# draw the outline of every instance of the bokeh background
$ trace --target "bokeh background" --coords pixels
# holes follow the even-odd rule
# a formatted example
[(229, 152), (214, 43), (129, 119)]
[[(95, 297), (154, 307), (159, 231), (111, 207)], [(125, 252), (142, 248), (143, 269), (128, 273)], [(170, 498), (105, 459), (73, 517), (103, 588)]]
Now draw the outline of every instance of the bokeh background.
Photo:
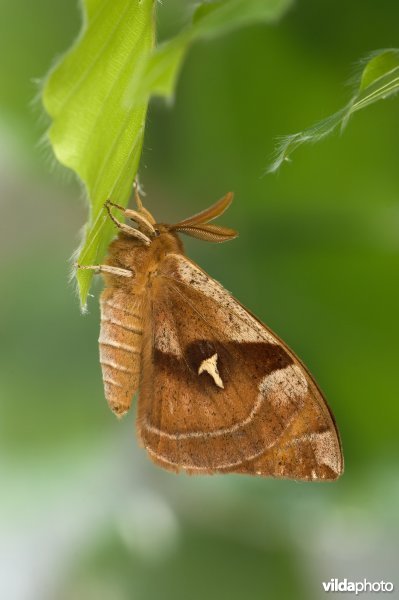
[[(343, 134), (298, 151), (276, 176), (262, 176), (272, 154), (274, 136), (299, 130), (339, 109), (351, 95), (344, 83), (352, 74), (352, 64), (372, 50), (398, 45), (399, 4), (395, 0), (299, 1), (285, 18), (273, 27), (255, 26), (191, 49), (172, 108), (157, 100), (151, 106), (140, 174), (149, 207), (161, 220), (181, 219), (208, 205), (229, 190), (235, 190), (236, 200), (222, 222), (241, 231), (237, 241), (218, 246), (187, 240), (187, 253), (287, 341), (306, 362), (327, 395), (341, 431), (346, 462), (345, 476), (334, 484), (305, 484), (232, 476), (198, 478), (168, 474), (153, 465), (136, 443), (133, 412), (119, 423), (110, 412), (103, 397), (97, 347), (99, 282), (95, 286), (86, 317), (80, 314), (74, 285), (68, 282), (70, 256), (77, 244), (86, 213), (81, 191), (71, 176), (55, 166), (49, 150), (40, 141), (46, 126), (37, 97), (37, 83), (57, 55), (67, 48), (81, 26), (77, 3), (68, 0), (0, 1), (0, 58), (1, 343), (0, 412), (0, 597), (9, 600), (91, 600), (314, 599), (323, 598), (322, 582), (333, 578), (393, 582), (399, 591), (398, 339), (399, 247), (398, 162), (398, 99), (388, 100), (357, 114)], [(188, 2), (169, 0), (159, 7), (160, 38), (173, 34), (188, 17)]]

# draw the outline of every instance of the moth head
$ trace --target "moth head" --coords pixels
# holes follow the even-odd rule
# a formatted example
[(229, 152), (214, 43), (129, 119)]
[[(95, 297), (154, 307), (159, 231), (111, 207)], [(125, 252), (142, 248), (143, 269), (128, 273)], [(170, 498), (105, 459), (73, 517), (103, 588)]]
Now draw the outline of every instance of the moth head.
[(143, 243), (148, 246), (154, 241), (161, 236), (163, 245), (168, 241), (178, 240), (177, 233), (183, 233), (192, 237), (206, 241), (215, 242), (224, 242), (235, 238), (239, 234), (235, 230), (217, 225), (212, 224), (209, 222), (223, 214), (230, 205), (233, 199), (233, 193), (229, 192), (222, 198), (210, 207), (196, 214), (189, 218), (174, 224), (157, 223), (152, 215), (143, 205), (140, 197), (136, 188), (135, 200), (136, 199), (137, 210), (124, 209), (120, 206), (107, 201), (106, 205), (111, 217), (119, 226), (125, 232), (126, 227), (120, 225), (111, 214), (109, 207), (113, 206), (123, 211), (125, 216), (129, 218), (137, 224), (137, 229), (128, 228), (127, 233), (139, 240), (139, 243)]
[(173, 225), (161, 224), (155, 224), (154, 227), (161, 233), (168, 231), (170, 232), (183, 233), (192, 237), (206, 241), (215, 242), (219, 243), (233, 239), (238, 236), (238, 232), (229, 228), (208, 223), (223, 214), (230, 205), (233, 199), (233, 193), (229, 192), (222, 198), (210, 207), (196, 214), (191, 217)]

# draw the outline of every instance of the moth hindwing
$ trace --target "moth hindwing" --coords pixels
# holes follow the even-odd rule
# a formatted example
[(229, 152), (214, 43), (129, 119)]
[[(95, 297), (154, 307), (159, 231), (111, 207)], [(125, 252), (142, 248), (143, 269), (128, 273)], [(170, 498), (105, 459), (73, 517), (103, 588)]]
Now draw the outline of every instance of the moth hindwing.
[[(91, 267), (104, 274), (106, 286), (101, 298), (100, 358), (106, 397), (113, 411), (120, 416), (129, 409), (133, 394), (139, 389), (137, 427), (139, 439), (154, 462), (168, 470), (192, 473), (237, 473), (303, 480), (335, 480), (343, 472), (343, 460), (339, 436), (332, 413), (313, 378), (297, 357), (275, 334), (248, 311), (219, 284), (185, 256), (177, 231), (208, 241), (224, 241), (236, 237), (236, 231), (208, 223), (227, 209), (233, 199), (230, 193), (210, 208), (175, 225), (157, 224), (136, 193), (137, 210), (126, 210), (117, 205), (107, 204), (109, 214), (120, 230), (118, 238), (111, 244), (106, 265)], [(114, 207), (136, 222), (136, 228), (118, 221)]]

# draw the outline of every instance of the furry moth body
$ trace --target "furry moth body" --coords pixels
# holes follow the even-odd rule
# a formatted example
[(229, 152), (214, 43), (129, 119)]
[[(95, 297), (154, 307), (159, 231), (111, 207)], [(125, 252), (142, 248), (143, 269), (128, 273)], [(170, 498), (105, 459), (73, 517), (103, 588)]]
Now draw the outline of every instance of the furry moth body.
[[(191, 473), (239, 473), (302, 480), (335, 480), (343, 472), (343, 460), (339, 436), (333, 416), (313, 378), (295, 355), (277, 336), (250, 313), (219, 284), (185, 256), (178, 231), (208, 241), (224, 241), (236, 237), (235, 231), (208, 223), (224, 212), (233, 199), (229, 193), (209, 209), (175, 225), (157, 224), (136, 193), (137, 211), (127, 210), (107, 202), (110, 217), (120, 229), (118, 238), (111, 243), (106, 264), (99, 266), (79, 266), (103, 273), (106, 287), (101, 296), (100, 358), (106, 399), (118, 417), (128, 412), (134, 393), (139, 389), (137, 428), (139, 439), (153, 461), (166, 469)], [(119, 222), (112, 211), (112, 205), (138, 224), (136, 229)]]

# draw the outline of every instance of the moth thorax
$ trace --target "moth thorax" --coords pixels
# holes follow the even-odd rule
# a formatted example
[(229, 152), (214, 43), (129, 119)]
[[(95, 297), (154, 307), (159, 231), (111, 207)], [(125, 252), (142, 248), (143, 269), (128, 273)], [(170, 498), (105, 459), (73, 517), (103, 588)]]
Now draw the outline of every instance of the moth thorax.
[(160, 234), (158, 238), (153, 241), (151, 247), (153, 251), (159, 260), (162, 260), (167, 254), (172, 253), (183, 253), (183, 245), (180, 239), (176, 233), (168, 231), (163, 225), (159, 225)]

